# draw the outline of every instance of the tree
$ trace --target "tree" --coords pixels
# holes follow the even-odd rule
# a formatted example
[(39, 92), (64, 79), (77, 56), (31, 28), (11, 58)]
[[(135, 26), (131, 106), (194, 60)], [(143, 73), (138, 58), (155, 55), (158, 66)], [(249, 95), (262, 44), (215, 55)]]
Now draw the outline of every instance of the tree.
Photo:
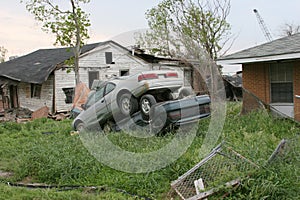
[(2, 46), (0, 46), (0, 63), (4, 62), (5, 60), (6, 55), (7, 51), (7, 49), (6, 49)]
[(188, 49), (191, 42), (203, 48), (209, 55), (212, 59), (216, 59), (225, 45), (231, 39), (230, 30), (230, 25), (226, 20), (230, 10), (230, 0), (164, 0), (156, 6), (146, 12), (146, 17), (150, 30), (145, 33), (140, 35), (137, 42), (140, 46), (152, 44), (143, 48), (154, 50), (160, 50), (162, 55), (168, 53), (172, 57), (172, 49), (178, 52), (182, 51), (182, 47)]
[(81, 53), (81, 49), (83, 45), (85, 40), (89, 38), (88, 32), (88, 28), (90, 25), (89, 15), (87, 14), (81, 9), (80, 4), (89, 3), (91, 0), (69, 0), (70, 5), (71, 5), (70, 9), (61, 9), (62, 5), (60, 6), (54, 3), (50, 0), (21, 0), (21, 2), (25, 2), (26, 8), (30, 13), (34, 15), (36, 20), (42, 23), (42, 30), (46, 32), (55, 34), (56, 38), (55, 45), (67, 46), (71, 48), (74, 54), (74, 58), (71, 58), (69, 64), (74, 65), (75, 78), (76, 84), (80, 82), (79, 71), (79, 57)]
[(280, 36), (284, 37), (286, 36), (290, 36), (296, 33), (299, 33), (300, 31), (300, 25), (295, 25), (292, 23), (284, 23), (286, 24), (282, 25), (281, 32)]

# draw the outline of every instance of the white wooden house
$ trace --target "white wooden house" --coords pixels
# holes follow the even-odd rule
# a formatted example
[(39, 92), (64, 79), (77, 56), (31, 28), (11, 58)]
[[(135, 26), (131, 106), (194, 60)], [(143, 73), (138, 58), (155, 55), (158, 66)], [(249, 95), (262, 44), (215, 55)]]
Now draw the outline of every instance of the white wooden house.
[[(44, 106), (48, 106), (51, 113), (70, 111), (72, 104), (72, 97), (75, 86), (75, 76), (73, 71), (69, 72), (70, 67), (65, 64), (65, 61), (72, 57), (72, 53), (66, 48), (56, 48), (54, 49), (41, 49), (27, 55), (19, 57), (13, 60), (6, 62), (0, 64), (0, 83), (8, 88), (9, 94), (0, 93), (3, 99), (9, 99), (8, 107), (20, 107), (27, 108), (34, 111)], [(172, 68), (178, 70), (182, 76), (185, 70), (181, 67), (178, 61), (164, 58), (159, 58), (141, 53), (137, 53), (126, 48), (113, 41), (104, 42), (86, 45), (82, 49), (82, 53), (79, 60), (79, 68), (80, 80), (90, 87), (94, 79), (106, 80), (114, 76), (120, 76), (133, 74), (140, 71), (165, 68)], [(11, 79), (18, 84), (10, 85), (6, 80)]]

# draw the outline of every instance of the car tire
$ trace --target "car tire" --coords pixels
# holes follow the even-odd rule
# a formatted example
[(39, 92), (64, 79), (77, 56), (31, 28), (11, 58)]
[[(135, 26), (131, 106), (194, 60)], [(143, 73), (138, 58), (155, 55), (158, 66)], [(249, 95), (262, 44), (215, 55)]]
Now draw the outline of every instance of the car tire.
[(138, 103), (137, 99), (131, 94), (129, 93), (125, 93), (121, 95), (118, 101), (119, 108), (121, 113), (126, 116), (132, 115), (133, 113), (137, 112), (138, 108)]
[(150, 111), (151, 107), (157, 103), (155, 98), (153, 98), (155, 97), (149, 94), (145, 94), (147, 95), (143, 95), (140, 100), (140, 108), (142, 116), (144, 120), (149, 120)]
[(77, 123), (76, 121), (75, 129), (79, 132), (85, 129), (85, 125), (84, 124), (82, 121), (78, 121)]
[(193, 93), (193, 92), (191, 88), (182, 88), (179, 93), (179, 94), (178, 98), (181, 99), (194, 94)]

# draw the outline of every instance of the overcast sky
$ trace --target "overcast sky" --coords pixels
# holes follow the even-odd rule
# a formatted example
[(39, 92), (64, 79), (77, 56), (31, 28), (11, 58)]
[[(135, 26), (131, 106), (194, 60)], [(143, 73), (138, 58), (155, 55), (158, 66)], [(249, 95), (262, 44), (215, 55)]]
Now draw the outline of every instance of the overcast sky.
[[(231, 53), (251, 47), (266, 42), (266, 40), (255, 16), (253, 9), (257, 9), (271, 33), (274, 39), (279, 38), (280, 28), (284, 23), (292, 23), (300, 26), (300, 0), (231, 0), (231, 11), (228, 20), (232, 27), (231, 32), (237, 37), (229, 52)], [(107, 1), (99, 0), (93, 0), (86, 6), (85, 11), (89, 13), (92, 25), (90, 29), (90, 39), (88, 43), (105, 41), (127, 32), (135, 32), (135, 30), (147, 28), (147, 22), (145, 18), (145, 12), (149, 9), (158, 4), (161, 0), (111, 0)], [(40, 26), (26, 10), (24, 4), (21, 4), (19, 0), (0, 0), (0, 22), (1, 26), (0, 33), (0, 46), (4, 46), (8, 51), (8, 56), (15, 55), (23, 55), (38, 49), (53, 47), (54, 37), (41, 31)]]

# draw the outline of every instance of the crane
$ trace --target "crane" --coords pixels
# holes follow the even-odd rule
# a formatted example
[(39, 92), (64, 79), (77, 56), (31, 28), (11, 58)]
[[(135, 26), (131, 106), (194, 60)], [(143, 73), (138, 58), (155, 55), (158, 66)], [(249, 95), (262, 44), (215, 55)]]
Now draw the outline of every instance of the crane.
[(259, 10), (255, 9), (253, 10), (258, 20), (260, 26), (266, 38), (269, 42), (273, 40), (271, 35), (265, 23), (264, 22), (263, 18), (262, 18), (258, 12), (258, 11)]

